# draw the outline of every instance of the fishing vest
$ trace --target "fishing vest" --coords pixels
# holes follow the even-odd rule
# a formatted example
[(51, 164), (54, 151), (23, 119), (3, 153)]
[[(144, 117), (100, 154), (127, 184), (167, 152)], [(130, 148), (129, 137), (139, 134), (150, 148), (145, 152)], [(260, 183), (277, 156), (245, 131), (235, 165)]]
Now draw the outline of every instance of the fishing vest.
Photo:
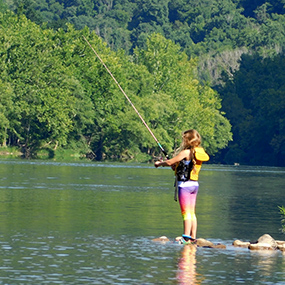
[(192, 160), (186, 160), (184, 157), (184, 159), (180, 161), (176, 169), (177, 182), (178, 181), (188, 181), (190, 178), (190, 174), (192, 170), (194, 165)]
[(184, 158), (184, 159), (180, 161), (176, 169), (176, 173), (177, 181), (185, 181), (192, 180), (197, 181), (198, 179), (200, 170), (203, 162), (209, 160), (209, 156), (202, 147), (198, 147), (194, 148), (194, 154), (196, 162), (195, 166), (194, 168), (194, 164), (192, 160), (188, 161)]

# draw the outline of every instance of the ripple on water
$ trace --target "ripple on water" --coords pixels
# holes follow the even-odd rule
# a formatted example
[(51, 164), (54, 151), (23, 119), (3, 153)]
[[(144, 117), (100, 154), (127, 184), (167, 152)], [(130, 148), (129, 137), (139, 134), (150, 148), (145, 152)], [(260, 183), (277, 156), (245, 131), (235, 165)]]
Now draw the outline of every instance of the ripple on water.
[[(264, 277), (259, 284), (267, 284), (272, 273), (272, 267), (276, 267), (280, 255), (276, 254), (268, 257), (255, 253), (251, 253), (247, 250), (233, 247), (229, 244), (227, 250), (221, 250), (202, 248), (198, 248), (193, 255), (190, 251), (186, 256), (184, 251), (187, 247), (175, 244), (162, 244), (151, 242), (152, 237), (141, 238), (122, 236), (111, 242), (114, 237), (104, 237), (86, 236), (78, 234), (73, 240), (55, 234), (48, 237), (39, 237), (32, 240), (30, 236), (19, 235), (8, 242), (0, 242), (3, 253), (12, 251), (13, 255), (1, 256), (2, 270), (6, 272), (7, 276), (1, 276), (0, 281), (8, 284), (12, 282), (20, 282), (24, 284), (59, 284), (171, 284), (178, 278), (202, 280), (204, 284), (221, 284), (227, 280), (228, 284), (247, 284), (258, 281), (257, 276), (262, 273)], [(278, 278), (284, 277), (284, 272), (278, 272)]]

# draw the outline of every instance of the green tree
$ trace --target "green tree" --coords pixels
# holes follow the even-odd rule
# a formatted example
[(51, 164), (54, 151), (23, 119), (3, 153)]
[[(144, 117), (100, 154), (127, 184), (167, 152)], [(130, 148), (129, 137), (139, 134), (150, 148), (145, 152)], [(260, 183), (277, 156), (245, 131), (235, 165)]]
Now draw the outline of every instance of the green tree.
[[(168, 150), (175, 148), (180, 140), (180, 131), (193, 126), (200, 131), (205, 139), (204, 144), (211, 153), (223, 148), (231, 138), (229, 124), (220, 111), (220, 100), (217, 93), (207, 86), (202, 86), (197, 79), (197, 71), (196, 60), (189, 60), (186, 54), (182, 52), (180, 46), (158, 34), (154, 34), (148, 38), (146, 49), (135, 49), (134, 56), (128, 56), (121, 50), (113, 51), (93, 32), (86, 28), (80, 32), (70, 25), (55, 32), (42, 29), (22, 16), (18, 16), (8, 13), (1, 16), (0, 26), (2, 35), (0, 48), (1, 56), (0, 73), (6, 96), (2, 96), (3, 123), (0, 127), (2, 141), (7, 133), (11, 144), (22, 145), (26, 158), (35, 155), (38, 149), (45, 147), (53, 149), (59, 146), (79, 146), (87, 151), (91, 150), (96, 159), (125, 157), (133, 158), (143, 152), (150, 156), (158, 155), (158, 147), (102, 64), (82, 37), (83, 33), (97, 51), (136, 106), (143, 117), (159, 139)], [(13, 104), (8, 103), (11, 98)]]
[(17, 8), (16, 9), (16, 13), (19, 15), (24, 15), (29, 19), (34, 22), (38, 24), (42, 23), (42, 18), (40, 14), (36, 9), (36, 6), (34, 0), (14, 0), (14, 2)]
[(13, 99), (12, 101), (13, 95), (13, 90), (10, 84), (7, 82), (4, 83), (1, 79), (0, 82), (0, 143), (3, 147), (7, 145), (8, 134), (7, 133), (10, 126), (10, 123), (9, 118), (11, 114), (12, 112), (13, 114)]
[(3, 1), (1, 1), (0, 4), (0, 13), (2, 13), (6, 12), (7, 8), (7, 6), (5, 2)]
[(77, 97), (80, 92), (80, 86), (78, 82), (72, 75), (72, 70), (64, 66), (60, 60), (56, 55), (57, 51), (52, 40), (53, 36), (53, 32), (48, 30), (44, 31), (23, 16), (12, 16), (8, 17), (2, 17), (2, 20), (8, 20), (2, 28), (2, 34), (7, 35), (1, 43), (2, 57), (7, 68), (1, 70), (1, 74), (13, 88), (13, 113), (9, 112), (9, 129), (10, 135), (22, 147), (27, 158), (31, 156), (41, 147), (49, 145), (54, 147), (67, 144), (67, 138), (69, 133), (73, 128), (73, 119), (77, 114), (77, 106), (78, 102)]
[[(180, 141), (180, 131), (190, 128), (195, 128), (199, 130), (205, 139), (204, 144), (211, 153), (215, 153), (218, 149), (223, 148), (227, 145), (228, 141), (231, 140), (230, 125), (219, 110), (221, 106), (220, 100), (217, 93), (208, 86), (202, 86), (196, 78), (197, 72), (197, 67), (194, 60), (187, 60), (186, 54), (180, 51), (180, 47), (169, 40), (167, 40), (158, 34), (153, 34), (148, 41), (148, 48), (145, 50), (135, 50), (138, 62), (145, 65), (154, 78), (153, 92), (170, 96), (172, 103), (172, 111), (168, 113), (164, 120), (164, 126), (171, 136), (175, 138), (174, 147), (177, 141)], [(172, 128), (175, 123), (175, 130)]]
[(256, 55), (254, 56), (244, 56), (241, 65), (240, 70), (236, 72), (233, 79), (228, 80), (227, 84), (220, 91), (223, 101), (223, 107), (233, 125), (233, 131), (235, 144), (245, 153), (242, 163), (253, 164), (284, 166), (284, 139), (285, 135), (284, 128), (284, 88), (283, 84), (284, 76), (284, 59), (281, 55), (272, 59), (268, 58), (264, 59)]
[(281, 216), (281, 221), (282, 229), (281, 229), (284, 234), (285, 232), (285, 207), (283, 206), (279, 207), (281, 206), (277, 207), (279, 208)]

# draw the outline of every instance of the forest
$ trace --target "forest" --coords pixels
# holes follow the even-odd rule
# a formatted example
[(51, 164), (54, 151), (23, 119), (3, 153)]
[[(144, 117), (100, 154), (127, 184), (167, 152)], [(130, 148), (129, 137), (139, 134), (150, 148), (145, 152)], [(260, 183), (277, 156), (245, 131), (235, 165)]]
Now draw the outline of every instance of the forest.
[(117, 0), (4, 0), (0, 5), (0, 74), (0, 118), (0, 142), (3, 147), (14, 146), (21, 148), (25, 158), (37, 157), (44, 149), (52, 158), (58, 149), (72, 149), (81, 155), (98, 160), (110, 159), (148, 161), (161, 155), (158, 147), (107, 72), (83, 39), (83, 34), (100, 54), (165, 149), (171, 154), (180, 144), (182, 130), (195, 127), (203, 136), (203, 145), (210, 155), (213, 163), (284, 166), (285, 144), (284, 121), (284, 89), (285, 63), (283, 50), (285, 38), (284, 0), (273, 1), (225, 0), (141, 0), (135, 1)]

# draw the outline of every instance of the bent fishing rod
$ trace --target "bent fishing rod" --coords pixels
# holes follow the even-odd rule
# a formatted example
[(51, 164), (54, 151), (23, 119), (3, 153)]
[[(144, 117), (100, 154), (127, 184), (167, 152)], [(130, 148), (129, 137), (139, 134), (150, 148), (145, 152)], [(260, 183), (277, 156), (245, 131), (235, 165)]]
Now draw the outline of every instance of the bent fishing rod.
[(102, 64), (108, 72), (119, 88), (123, 94), (137, 114), (149, 132), (158, 145), (160, 149), (166, 157), (167, 159), (169, 158), (167, 153), (159, 142), (143, 118), (134, 105), (121, 86), (111, 72), (99, 55), (92, 46), (87, 39), (83, 36), (84, 39), (90, 47)]

